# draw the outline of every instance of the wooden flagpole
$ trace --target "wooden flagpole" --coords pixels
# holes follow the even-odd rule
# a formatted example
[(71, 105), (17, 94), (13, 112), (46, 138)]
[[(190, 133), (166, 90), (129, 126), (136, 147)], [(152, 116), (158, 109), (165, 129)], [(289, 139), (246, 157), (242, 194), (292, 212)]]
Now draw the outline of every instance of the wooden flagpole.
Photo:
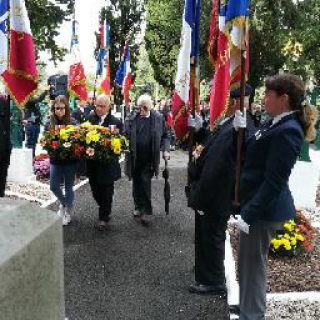
[[(244, 139), (245, 129), (241, 127), (238, 132), (237, 139), (237, 146), (236, 169), (236, 173), (235, 196), (235, 205), (238, 209), (240, 206), (240, 181), (241, 167), (242, 151), (242, 147)], [(246, 48), (245, 39), (241, 39), (241, 71), (240, 94), (240, 110), (242, 113), (246, 112), (244, 105), (245, 99), (246, 76)], [(246, 37), (246, 33), (247, 29), (246, 21), (243, 28), (244, 28), (243, 33), (244, 37)], [(242, 32), (241, 35), (242, 37)]]

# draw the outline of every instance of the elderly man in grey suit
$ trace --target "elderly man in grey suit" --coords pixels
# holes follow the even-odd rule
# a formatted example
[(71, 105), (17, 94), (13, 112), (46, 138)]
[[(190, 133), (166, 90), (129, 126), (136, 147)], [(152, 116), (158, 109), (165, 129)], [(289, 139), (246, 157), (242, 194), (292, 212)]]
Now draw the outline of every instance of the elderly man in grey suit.
[(165, 122), (161, 114), (156, 111), (152, 110), (153, 105), (151, 97), (147, 95), (142, 95), (137, 101), (138, 110), (132, 112), (126, 120), (125, 131), (130, 143), (130, 152), (127, 156), (126, 161), (126, 173), (129, 178), (133, 180), (133, 194), (135, 209), (134, 214), (134, 218), (141, 221), (142, 225), (149, 226), (152, 213), (151, 192), (151, 180), (153, 176), (159, 176), (160, 152), (162, 150), (164, 159), (169, 160), (170, 141)]

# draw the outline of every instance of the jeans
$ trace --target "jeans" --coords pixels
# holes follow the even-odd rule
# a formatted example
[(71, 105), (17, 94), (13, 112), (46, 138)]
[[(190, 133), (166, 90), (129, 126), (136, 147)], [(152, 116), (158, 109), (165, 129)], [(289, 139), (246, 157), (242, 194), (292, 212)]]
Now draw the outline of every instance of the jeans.
[[(58, 199), (62, 205), (71, 208), (73, 207), (74, 197), (74, 193), (73, 188), (74, 184), (77, 165), (76, 164), (64, 165), (60, 165), (50, 164), (50, 189)], [(63, 194), (61, 187), (61, 182), (64, 181), (65, 189), (65, 194)]]

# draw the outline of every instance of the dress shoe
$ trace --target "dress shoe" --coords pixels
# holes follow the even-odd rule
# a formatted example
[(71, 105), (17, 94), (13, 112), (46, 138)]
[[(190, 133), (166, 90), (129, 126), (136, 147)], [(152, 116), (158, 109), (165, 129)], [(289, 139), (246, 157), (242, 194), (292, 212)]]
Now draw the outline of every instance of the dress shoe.
[(151, 224), (151, 220), (150, 216), (151, 217), (150, 215), (142, 214), (140, 217), (141, 224), (146, 227), (149, 227)]
[(210, 286), (197, 283), (190, 285), (189, 290), (190, 293), (201, 294), (225, 294), (227, 290), (225, 285), (216, 285)]
[(230, 314), (238, 315), (239, 317), (240, 313), (240, 309), (239, 305), (231, 305), (230, 304), (229, 309)]

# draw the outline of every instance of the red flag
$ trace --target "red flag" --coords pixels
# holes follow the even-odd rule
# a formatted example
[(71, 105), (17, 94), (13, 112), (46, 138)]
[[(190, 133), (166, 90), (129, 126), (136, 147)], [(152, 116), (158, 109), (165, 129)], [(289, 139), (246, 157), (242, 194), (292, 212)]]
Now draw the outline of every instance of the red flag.
[(219, 4), (219, 0), (213, 0), (213, 4), (212, 15), (210, 26), (209, 43), (208, 49), (209, 55), (210, 60), (214, 63), (215, 63), (218, 57), (218, 41), (219, 35), (218, 18)]
[(6, 71), (2, 75), (5, 84), (11, 96), (19, 107), (22, 107), (26, 104), (37, 88), (38, 82), (38, 73), (36, 68), (34, 44), (27, 11), (24, 0), (10, 0), (10, 42), (9, 65)]
[(78, 96), (82, 100), (87, 100), (88, 96), (86, 86), (86, 79), (83, 66), (81, 62), (80, 55), (79, 41), (78, 39), (76, 27), (77, 27), (77, 23), (74, 19), (73, 24), (73, 31), (72, 42), (71, 53), (73, 61), (73, 64), (70, 66), (68, 83), (69, 81), (69, 90)]
[(227, 110), (228, 105), (228, 101), (230, 80), (230, 61), (228, 45), (228, 40), (225, 34), (220, 30), (218, 42), (218, 58), (216, 62), (215, 75), (214, 75), (212, 87), (210, 95), (210, 125), (213, 126), (224, 116)]

